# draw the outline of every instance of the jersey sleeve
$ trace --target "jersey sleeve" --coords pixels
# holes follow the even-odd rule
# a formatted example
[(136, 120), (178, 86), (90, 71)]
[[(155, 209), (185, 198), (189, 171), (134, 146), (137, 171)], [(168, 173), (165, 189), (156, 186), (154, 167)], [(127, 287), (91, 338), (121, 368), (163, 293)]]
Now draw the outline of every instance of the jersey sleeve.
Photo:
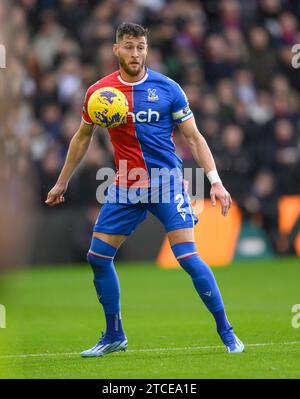
[(192, 117), (194, 115), (193, 114), (189, 106), (188, 100), (186, 95), (180, 85), (178, 84), (174, 81), (170, 79), (172, 84), (172, 99), (173, 99), (171, 108), (172, 118), (175, 123), (180, 123)]
[(90, 97), (92, 93), (91, 88), (89, 88), (86, 93), (85, 96), (82, 111), (82, 121), (87, 124), (92, 125), (93, 123), (91, 119), (88, 114), (87, 109), (87, 105), (89, 98)]

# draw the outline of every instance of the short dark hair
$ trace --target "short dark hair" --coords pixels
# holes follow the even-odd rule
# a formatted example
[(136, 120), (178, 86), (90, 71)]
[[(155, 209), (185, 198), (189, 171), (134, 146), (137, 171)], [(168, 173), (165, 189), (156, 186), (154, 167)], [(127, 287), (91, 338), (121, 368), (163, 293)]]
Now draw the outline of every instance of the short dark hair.
[(116, 33), (116, 41), (117, 43), (122, 39), (125, 34), (136, 37), (145, 37), (147, 41), (148, 30), (140, 25), (133, 23), (125, 23), (125, 22), (118, 26)]

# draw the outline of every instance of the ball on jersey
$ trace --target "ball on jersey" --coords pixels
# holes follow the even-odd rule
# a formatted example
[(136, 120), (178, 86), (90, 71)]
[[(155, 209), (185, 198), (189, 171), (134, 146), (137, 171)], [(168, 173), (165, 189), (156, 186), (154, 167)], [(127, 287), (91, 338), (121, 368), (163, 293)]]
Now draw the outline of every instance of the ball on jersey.
[(90, 97), (88, 101), (87, 107), (87, 111), (93, 123), (105, 128), (111, 128), (116, 127), (122, 124), (126, 123), (127, 112), (129, 111), (128, 101), (125, 95), (119, 90), (115, 88), (109, 87), (105, 87), (95, 91)]

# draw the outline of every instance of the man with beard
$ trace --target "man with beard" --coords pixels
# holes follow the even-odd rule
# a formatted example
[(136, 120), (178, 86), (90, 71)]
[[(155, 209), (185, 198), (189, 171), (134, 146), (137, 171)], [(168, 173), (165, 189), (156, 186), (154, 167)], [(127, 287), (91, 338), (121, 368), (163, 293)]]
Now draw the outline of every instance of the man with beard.
[[(244, 351), (244, 346), (234, 333), (233, 329), (226, 316), (223, 301), (212, 271), (200, 258), (196, 249), (194, 239), (194, 226), (198, 220), (193, 213), (189, 197), (184, 188), (181, 159), (176, 155), (173, 139), (174, 124), (178, 124), (180, 132), (185, 136), (195, 160), (204, 170), (211, 184), (211, 197), (212, 205), (216, 205), (216, 198), (221, 201), (223, 217), (227, 215), (231, 205), (231, 198), (220, 179), (210, 150), (205, 140), (198, 130), (185, 93), (176, 82), (161, 74), (153, 71), (145, 65), (148, 47), (147, 42), (147, 30), (138, 24), (124, 23), (117, 29), (116, 42), (113, 46), (113, 51), (119, 62), (119, 70), (99, 80), (87, 90), (85, 99), (81, 125), (71, 141), (66, 160), (57, 182), (48, 195), (46, 203), (53, 206), (64, 202), (64, 197), (70, 177), (88, 149), (93, 130), (93, 124), (87, 112), (88, 100), (94, 91), (104, 87), (113, 87), (124, 93), (128, 100), (129, 110), (126, 123), (117, 127), (108, 129), (114, 149), (117, 174), (115, 182), (109, 187), (107, 200), (101, 210), (95, 225), (90, 249), (87, 258), (94, 272), (94, 282), (99, 300), (103, 307), (106, 320), (106, 330), (96, 345), (82, 353), (82, 357), (96, 357), (127, 349), (127, 339), (122, 327), (119, 282), (113, 262), (116, 252), (122, 243), (146, 217), (148, 210), (164, 224), (174, 254), (183, 269), (191, 276), (195, 289), (215, 319), (217, 331), (229, 353), (238, 353)], [(167, 186), (161, 182), (161, 177), (153, 174), (155, 170), (169, 171), (173, 178), (172, 183)], [(133, 200), (129, 199), (128, 193), (133, 187), (137, 194)]]

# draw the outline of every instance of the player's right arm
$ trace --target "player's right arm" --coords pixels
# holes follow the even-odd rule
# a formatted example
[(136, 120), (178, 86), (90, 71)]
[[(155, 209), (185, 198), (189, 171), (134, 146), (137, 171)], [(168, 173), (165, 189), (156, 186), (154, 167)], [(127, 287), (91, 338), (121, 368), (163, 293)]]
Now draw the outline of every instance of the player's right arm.
[(57, 181), (55, 185), (49, 192), (47, 198), (45, 202), (48, 205), (53, 206), (64, 202), (64, 195), (67, 189), (68, 183), (75, 170), (86, 153), (90, 143), (92, 137), (94, 125), (86, 123), (82, 121), (79, 128), (73, 137), (70, 143), (65, 162)]

